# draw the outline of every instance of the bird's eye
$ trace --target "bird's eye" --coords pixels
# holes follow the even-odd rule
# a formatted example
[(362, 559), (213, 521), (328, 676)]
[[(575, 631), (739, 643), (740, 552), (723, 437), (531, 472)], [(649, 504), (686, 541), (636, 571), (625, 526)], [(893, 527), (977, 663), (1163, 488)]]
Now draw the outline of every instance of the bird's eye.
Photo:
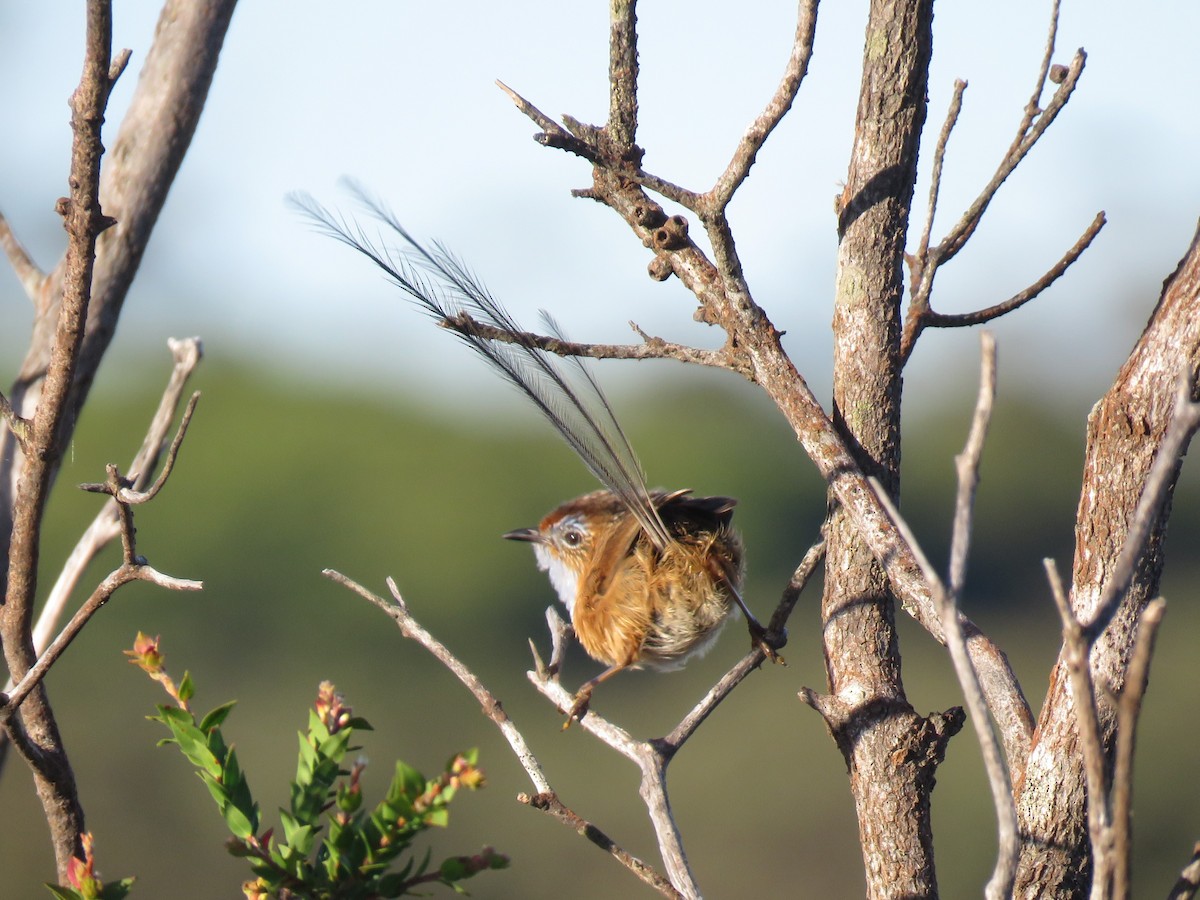
[(584, 538), (581, 532), (575, 529), (570, 529), (563, 534), (563, 539), (566, 544), (571, 547), (578, 547)]

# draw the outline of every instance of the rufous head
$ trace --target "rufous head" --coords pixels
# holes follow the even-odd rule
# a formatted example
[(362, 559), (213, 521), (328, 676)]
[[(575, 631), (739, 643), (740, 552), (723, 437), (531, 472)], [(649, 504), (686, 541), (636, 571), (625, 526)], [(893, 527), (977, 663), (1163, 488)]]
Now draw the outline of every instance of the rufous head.
[(536, 528), (519, 529), (503, 534), (504, 539), (532, 542), (539, 569), (546, 572), (562, 603), (572, 612), (578, 593), (580, 579), (592, 561), (602, 533), (612, 526), (624, 509), (610, 491), (597, 491), (564, 503), (545, 516)]

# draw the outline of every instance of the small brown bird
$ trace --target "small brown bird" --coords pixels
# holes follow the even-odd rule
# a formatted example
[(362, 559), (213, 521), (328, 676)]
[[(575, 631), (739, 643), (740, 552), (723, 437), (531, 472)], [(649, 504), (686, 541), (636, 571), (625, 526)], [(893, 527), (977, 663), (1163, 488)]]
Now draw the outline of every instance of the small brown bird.
[[(578, 356), (561, 359), (548, 353), (516, 323), (461, 262), (439, 244), (431, 252), (411, 237), (391, 212), (360, 189), (353, 188), (370, 213), (400, 236), (408, 247), (397, 252), (372, 241), (361, 228), (335, 216), (306, 196), (294, 195), (291, 201), (325, 232), (369, 257), (399, 286), (442, 324), (450, 323), (458, 335), (532, 401), (606, 488), (584, 495), (555, 508), (537, 527), (511, 531), (503, 537), (532, 543), (540, 569), (545, 570), (570, 616), (574, 632), (587, 653), (608, 668), (578, 689), (567, 720), (584, 715), (594, 687), (625, 668), (676, 669), (711, 646), (735, 605), (745, 614), (752, 639), (772, 660), (777, 658), (765, 632), (742, 600), (743, 543), (731, 524), (735, 500), (724, 497), (692, 497), (690, 490), (649, 491), (637, 459), (601, 388)], [(544, 322), (556, 341), (567, 341), (555, 322), (543, 311)], [(563, 372), (567, 367), (575, 374), (574, 384)]]
[(567, 502), (547, 515), (538, 526), (505, 533), (506, 538), (533, 543), (539, 567), (546, 572), (570, 615), (575, 634), (588, 654), (608, 667), (579, 690), (570, 714), (581, 714), (595, 686), (625, 668), (647, 667), (665, 671), (681, 668), (689, 657), (703, 654), (711, 647), (739, 597), (743, 571), (743, 542), (730, 524), (735, 500), (723, 497), (691, 497), (689, 490), (648, 494), (657, 522), (646, 528), (614, 492), (602, 489)]

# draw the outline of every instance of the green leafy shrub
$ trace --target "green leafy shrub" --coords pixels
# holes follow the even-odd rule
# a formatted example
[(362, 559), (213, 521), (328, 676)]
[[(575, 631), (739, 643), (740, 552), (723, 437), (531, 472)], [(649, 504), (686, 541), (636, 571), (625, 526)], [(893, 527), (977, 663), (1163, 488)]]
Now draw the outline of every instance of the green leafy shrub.
[(352, 745), (355, 730), (370, 730), (369, 722), (356, 716), (329, 682), (322, 683), (305, 732), (300, 734), (297, 774), (291, 785), (289, 809), (280, 810), (281, 837), (272, 829), (260, 832), (261, 816), (233, 747), (227, 743), (221, 730), (234, 704), (221, 704), (197, 721), (189, 706), (195, 687), (186, 672), (177, 686), (166, 672), (157, 640), (139, 634), (133, 650), (125, 653), (164, 688), (175, 704), (158, 706), (158, 715), (149, 718), (162, 723), (171, 733), (160, 744), (174, 743), (195, 768), (215, 801), (233, 837), (226, 843), (230, 854), (247, 859), (254, 876), (242, 885), (245, 896), (254, 900), (305, 898), (312, 900), (371, 900), (404, 896), (418, 885), (440, 883), (465, 894), (460, 882), (484, 870), (507, 868), (508, 858), (487, 846), (475, 855), (449, 857), (432, 869), (428, 852), (419, 860), (411, 851), (415, 838), (428, 828), (448, 825), (449, 805), (460, 788), (477, 789), (486, 783), (474, 749), (454, 756), (441, 774), (431, 780), (399, 760), (384, 799), (370, 809), (365, 808), (359, 780), (367, 762), (360, 757), (346, 770), (346, 757), (360, 749)]

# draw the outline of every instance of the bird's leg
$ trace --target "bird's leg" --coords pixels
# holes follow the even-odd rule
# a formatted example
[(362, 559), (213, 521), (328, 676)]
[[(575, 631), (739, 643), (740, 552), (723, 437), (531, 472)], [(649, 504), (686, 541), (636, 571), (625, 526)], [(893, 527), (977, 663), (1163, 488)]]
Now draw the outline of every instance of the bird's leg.
[(751, 640), (752, 647), (760, 649), (772, 662), (786, 665), (785, 661), (777, 651), (786, 641), (786, 636), (771, 634), (759, 622), (750, 610), (736, 587), (723, 573), (721, 576), (725, 586), (732, 596), (746, 619)]
[(577, 719), (581, 720), (587, 712), (591, 697), (594, 688), (614, 675), (628, 667), (629, 663), (623, 663), (608, 668), (595, 677), (584, 683), (575, 694), (570, 709), (566, 712), (567, 718), (562, 727), (563, 731), (567, 729), (573, 720)]

